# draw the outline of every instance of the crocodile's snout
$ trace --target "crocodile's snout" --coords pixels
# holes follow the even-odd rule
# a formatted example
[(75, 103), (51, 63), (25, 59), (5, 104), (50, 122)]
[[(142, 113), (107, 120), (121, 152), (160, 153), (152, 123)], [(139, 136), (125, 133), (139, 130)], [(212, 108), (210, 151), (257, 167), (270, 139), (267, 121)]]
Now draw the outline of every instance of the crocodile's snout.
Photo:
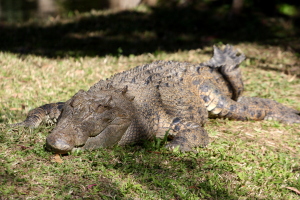
[[(71, 151), (71, 150), (75, 147), (63, 139), (61, 138), (56, 139), (52, 137), (47, 137), (46, 142), (46, 149), (47, 149), (52, 152), (57, 153), (64, 154)], [(50, 134), (49, 136), (51, 136)]]
[(86, 142), (88, 138), (88, 134), (84, 132), (83, 132), (79, 129), (75, 129), (73, 125), (71, 124), (67, 125), (69, 126), (59, 126), (59, 125), (55, 128), (53, 130), (51, 134), (49, 134), (46, 140), (46, 149), (50, 151), (55, 153), (64, 154), (70, 152), (74, 148), (79, 146), (83, 146)]

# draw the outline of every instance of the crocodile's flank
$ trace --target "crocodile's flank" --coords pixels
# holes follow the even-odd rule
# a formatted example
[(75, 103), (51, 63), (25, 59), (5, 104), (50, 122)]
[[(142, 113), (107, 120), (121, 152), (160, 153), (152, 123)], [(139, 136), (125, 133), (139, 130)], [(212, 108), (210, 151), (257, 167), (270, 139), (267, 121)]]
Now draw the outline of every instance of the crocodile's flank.
[(255, 97), (242, 97), (243, 83), (239, 64), (245, 59), (244, 55), (234, 50), (232, 46), (228, 45), (222, 50), (214, 46), (214, 55), (209, 61), (198, 64), (193, 64), (185, 62), (165, 61), (159, 61), (136, 67), (130, 70), (116, 74), (108, 79), (99, 81), (87, 91), (81, 90), (68, 101), (44, 105), (29, 112), (26, 121), (12, 125), (17, 126), (37, 127), (43, 121), (57, 122), (56, 126), (46, 140), (46, 148), (56, 153), (66, 153), (76, 148), (89, 149), (89, 150), (116, 145), (125, 145), (156, 137), (163, 138), (167, 132), (170, 141), (165, 147), (172, 149), (178, 147), (181, 152), (192, 151), (194, 147), (200, 146), (204, 147), (209, 143), (209, 138), (204, 126), (208, 118), (227, 118), (233, 120), (275, 120), (285, 123), (300, 123), (300, 112), (272, 100)]

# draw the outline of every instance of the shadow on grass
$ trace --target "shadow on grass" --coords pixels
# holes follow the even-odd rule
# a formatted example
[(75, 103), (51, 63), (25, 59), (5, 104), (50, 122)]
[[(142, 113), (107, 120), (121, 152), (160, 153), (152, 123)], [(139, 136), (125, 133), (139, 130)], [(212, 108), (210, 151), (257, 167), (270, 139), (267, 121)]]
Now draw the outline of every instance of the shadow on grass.
[[(224, 180), (220, 180), (220, 176), (230, 173), (230, 166), (219, 164), (218, 166), (208, 167), (202, 166), (209, 161), (200, 157), (190, 157), (189, 155), (177, 156), (175, 154), (157, 151), (151, 151), (151, 149), (140, 146), (133, 146), (124, 148), (118, 147), (111, 149), (101, 149), (85, 153), (78, 156), (74, 155), (64, 157), (66, 164), (49, 163), (48, 154), (44, 152), (41, 155), (31, 148), (27, 148), (16, 152), (18, 154), (23, 154), (23, 159), (19, 163), (17, 168), (8, 157), (1, 159), (0, 170), (1, 185), (0, 190), (4, 198), (10, 196), (11, 198), (18, 197), (33, 196), (39, 195), (39, 197), (54, 196), (57, 198), (79, 198), (122, 199), (128, 194), (131, 196), (135, 194), (140, 195), (144, 195), (149, 198), (153, 197), (183, 199), (187, 199), (193, 196), (208, 199), (235, 199), (242, 194), (229, 194), (229, 186)], [(78, 164), (73, 161), (79, 157), (81, 158)], [(45, 178), (41, 177), (37, 179), (36, 176), (45, 176)], [(44, 164), (38, 164), (35, 162), (44, 162)], [(69, 158), (74, 165), (67, 161)], [(30, 177), (35, 177), (33, 182)], [(33, 168), (35, 166), (37, 174)], [(111, 177), (112, 172), (115, 176)]]
[[(228, 180), (221, 180), (220, 176), (227, 174), (231, 174), (231, 167), (225, 164), (207, 165), (210, 161), (200, 156), (193, 157), (188, 154), (177, 156), (169, 152), (151, 151), (151, 149), (140, 146), (122, 148), (116, 147), (113, 151), (113, 155), (106, 150), (99, 150), (90, 152), (87, 156), (90, 161), (88, 165), (95, 171), (101, 171), (104, 167), (108, 170), (116, 170), (119, 174), (120, 182), (123, 182), (123, 186), (119, 187), (123, 194), (128, 193), (132, 194), (137, 193), (147, 194), (147, 197), (157, 198), (157, 194), (160, 198), (181, 199), (186, 199), (196, 197), (206, 199), (234, 199), (247, 194), (243, 190), (231, 192), (230, 185), (227, 184)], [(128, 177), (134, 177), (134, 181), (127, 181)]]
[[(296, 25), (300, 21), (280, 18), (271, 18), (264, 15), (253, 10), (246, 10), (241, 16), (229, 18), (229, 8), (215, 3), (209, 3), (196, 7), (163, 7), (151, 8), (150, 12), (127, 11), (105, 15), (95, 15), (91, 14), (87, 17), (76, 17), (68, 23), (58, 23), (48, 26), (30, 25), (26, 26), (0, 25), (0, 50), (24, 54), (35, 54), (49, 57), (80, 56), (131, 55), (129, 54), (138, 55), (146, 52), (155, 53), (162, 51), (174, 52), (179, 49), (186, 50), (198, 48), (204, 45), (209, 45), (220, 42), (225, 43), (254, 42), (265, 44), (281, 45), (290, 48), (299, 53), (300, 47)], [(290, 26), (286, 25), (290, 22)]]

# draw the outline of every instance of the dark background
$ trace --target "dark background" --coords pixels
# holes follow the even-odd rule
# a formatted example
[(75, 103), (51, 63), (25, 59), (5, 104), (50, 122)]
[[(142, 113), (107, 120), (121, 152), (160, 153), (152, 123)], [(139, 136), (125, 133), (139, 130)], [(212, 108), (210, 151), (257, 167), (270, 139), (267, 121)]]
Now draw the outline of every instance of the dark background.
[[(35, 1), (22, 1), (0, 0), (1, 17), (0, 28), (0, 50), (22, 54), (33, 54), (51, 57), (79, 56), (128, 55), (132, 54), (136, 55), (148, 52), (154, 53), (160, 51), (174, 52), (180, 49), (185, 50), (200, 48), (205, 45), (209, 45), (217, 43), (229, 43), (233, 44), (245, 42), (280, 46), (285, 49), (300, 55), (299, 27), (300, 23), (300, 1), (294, 0), (275, 0), (271, 1), (253, 0), (214, 0), (183, 0), (179, 1), (171, 0), (161, 0), (154, 6), (150, 6), (148, 12), (140, 12), (136, 10), (121, 10), (104, 15), (92, 14), (98, 10), (109, 8), (109, 1), (89, 0), (84, 1), (76, 0), (62, 1), (57, 10), (47, 13), (38, 12), (39, 4)], [(83, 16), (82, 11), (91, 13)]]

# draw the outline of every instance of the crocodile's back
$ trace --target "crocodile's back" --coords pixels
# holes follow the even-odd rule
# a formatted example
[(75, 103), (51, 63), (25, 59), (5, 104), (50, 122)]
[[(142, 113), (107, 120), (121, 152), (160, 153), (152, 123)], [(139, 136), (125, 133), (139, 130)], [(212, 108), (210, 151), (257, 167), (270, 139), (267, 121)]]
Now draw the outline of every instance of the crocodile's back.
[(132, 90), (136, 90), (142, 85), (147, 85), (150, 81), (151, 83), (160, 81), (163, 79), (171, 79), (175, 82), (180, 82), (180, 79), (186, 78), (190, 78), (190, 74), (194, 74), (201, 77), (203, 80), (208, 79), (213, 79), (219, 86), (224, 95), (231, 97), (232, 95), (232, 90), (231, 86), (228, 82), (220, 72), (218, 68), (209, 67), (202, 64), (194, 64), (186, 62), (168, 61), (156, 61), (149, 64), (138, 66), (130, 70), (126, 71), (116, 74), (108, 79), (100, 81), (90, 88), (89, 92), (96, 92), (100, 89), (107, 86), (109, 84), (116, 88), (122, 88), (127, 85), (129, 93), (136, 94), (136, 91), (133, 92)]

